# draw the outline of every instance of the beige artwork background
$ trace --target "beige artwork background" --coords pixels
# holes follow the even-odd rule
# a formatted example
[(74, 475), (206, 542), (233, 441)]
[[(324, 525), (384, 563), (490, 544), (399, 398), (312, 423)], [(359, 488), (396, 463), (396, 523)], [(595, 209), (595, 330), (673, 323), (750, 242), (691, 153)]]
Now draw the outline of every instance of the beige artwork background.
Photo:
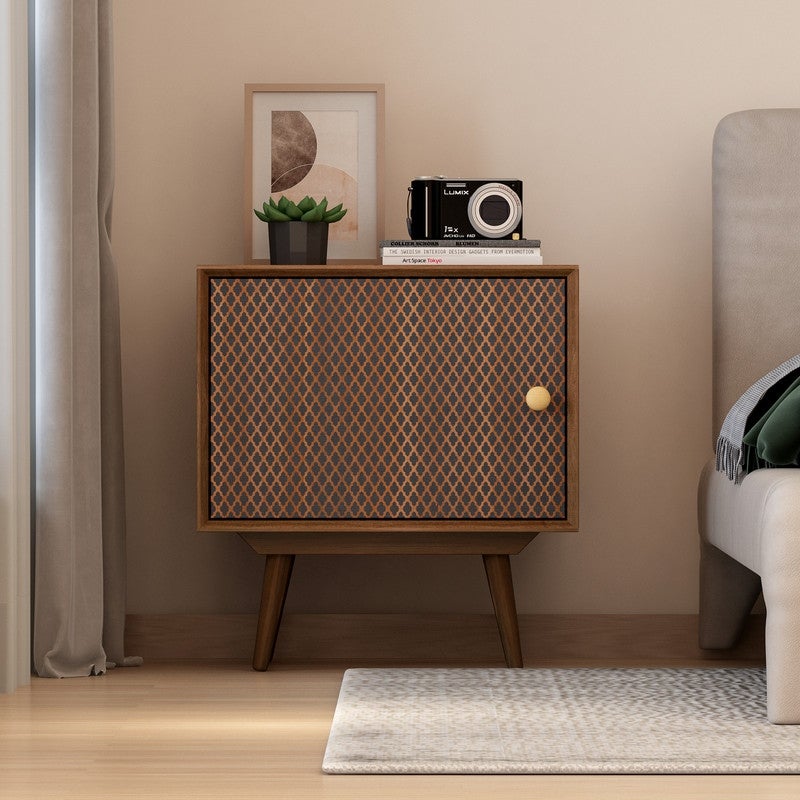
[(332, 208), (341, 201), (348, 210), (344, 218), (329, 228), (328, 263), (375, 258), (381, 231), (378, 188), (381, 184), (383, 149), (383, 105), (373, 84), (300, 84), (292, 82), (283, 84), (245, 84), (245, 144), (243, 156), (246, 198), (245, 209), (245, 229), (251, 248), (243, 257), (264, 263), (268, 257), (268, 241), (267, 226), (255, 219), (251, 209), (259, 208), (271, 193), (272, 171), (272, 112), (298, 111), (304, 115), (312, 126), (318, 127), (316, 161), (309, 173), (299, 184), (286, 191), (278, 193), (299, 201), (306, 193), (318, 200), (327, 195)]

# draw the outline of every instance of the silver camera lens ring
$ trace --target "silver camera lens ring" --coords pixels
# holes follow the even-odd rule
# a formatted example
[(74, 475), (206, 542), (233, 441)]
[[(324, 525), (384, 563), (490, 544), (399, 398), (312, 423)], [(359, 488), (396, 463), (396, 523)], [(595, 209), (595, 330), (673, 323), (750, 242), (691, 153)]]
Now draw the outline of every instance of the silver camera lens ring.
[[(487, 238), (501, 238), (514, 231), (521, 219), (522, 213), (522, 203), (516, 192), (507, 185), (497, 182), (490, 182), (483, 185), (470, 197), (467, 210), (469, 222), (475, 230)], [(499, 196), (509, 204), (509, 215), (506, 221), (498, 225), (494, 225), (485, 221), (480, 214), (480, 204), (490, 196)]]

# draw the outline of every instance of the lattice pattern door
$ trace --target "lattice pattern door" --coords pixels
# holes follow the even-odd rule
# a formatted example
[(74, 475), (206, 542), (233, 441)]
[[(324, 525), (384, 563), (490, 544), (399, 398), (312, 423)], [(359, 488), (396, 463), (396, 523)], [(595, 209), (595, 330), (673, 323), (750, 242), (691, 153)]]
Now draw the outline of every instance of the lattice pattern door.
[[(562, 519), (566, 517), (567, 458), (566, 404), (567, 366), (566, 280), (559, 277), (219, 277), (209, 278), (209, 518), (213, 520), (351, 519), (355, 520)], [(528, 387), (543, 383), (553, 396), (549, 409), (537, 414), (527, 408), (524, 398)]]

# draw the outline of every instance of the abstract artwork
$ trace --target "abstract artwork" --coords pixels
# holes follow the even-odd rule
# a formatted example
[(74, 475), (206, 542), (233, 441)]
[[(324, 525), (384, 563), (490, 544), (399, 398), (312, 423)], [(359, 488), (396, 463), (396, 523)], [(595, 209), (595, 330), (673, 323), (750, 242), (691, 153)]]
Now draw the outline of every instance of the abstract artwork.
[(329, 263), (371, 261), (376, 259), (378, 242), (383, 236), (382, 169), (383, 127), (383, 85), (278, 85), (246, 84), (245, 147), (245, 262), (266, 263), (268, 254), (267, 226), (256, 219), (252, 211), (273, 196), (277, 200), (282, 194), (298, 203), (306, 194), (320, 200), (327, 196), (330, 207), (341, 202), (348, 211), (344, 218), (331, 226), (329, 234)]
[(355, 240), (358, 234), (358, 114), (353, 111), (296, 111), (276, 110), (271, 112), (271, 167), (270, 171), (271, 193), (277, 201), (282, 193), (297, 203), (307, 194), (319, 201), (324, 197), (328, 198), (330, 208), (341, 202), (349, 211), (344, 218), (330, 228), (329, 242), (346, 239)]

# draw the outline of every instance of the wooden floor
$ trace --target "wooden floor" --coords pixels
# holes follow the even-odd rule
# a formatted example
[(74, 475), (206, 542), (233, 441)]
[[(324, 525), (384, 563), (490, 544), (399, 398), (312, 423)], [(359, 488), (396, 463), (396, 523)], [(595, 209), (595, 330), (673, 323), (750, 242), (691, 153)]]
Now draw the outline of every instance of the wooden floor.
[(356, 800), (431, 798), (514, 800), (549, 798), (599, 800), (720, 798), (726, 800), (800, 798), (800, 776), (328, 776), (320, 768), (344, 666), (275, 666), (265, 673), (254, 673), (246, 662), (148, 663), (141, 667), (115, 670), (102, 677), (58, 680), (38, 679), (11, 695), (0, 696), (0, 799), (9, 800), (155, 798), (234, 798)]

